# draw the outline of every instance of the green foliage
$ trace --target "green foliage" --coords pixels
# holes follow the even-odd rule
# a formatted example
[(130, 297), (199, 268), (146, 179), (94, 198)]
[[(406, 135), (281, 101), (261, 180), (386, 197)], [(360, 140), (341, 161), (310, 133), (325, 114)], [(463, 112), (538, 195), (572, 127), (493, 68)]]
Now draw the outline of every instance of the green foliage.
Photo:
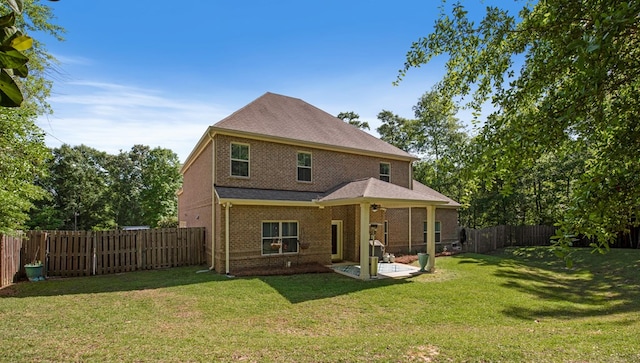
[(142, 179), (144, 187), (141, 192), (141, 201), (143, 209), (144, 225), (157, 226), (160, 221), (169, 217), (177, 217), (177, 192), (182, 183), (180, 171), (180, 163), (177, 154), (167, 149), (155, 148), (150, 150), (142, 166)]
[[(50, 23), (52, 16), (50, 9), (36, 1), (29, 0), (24, 2), (16, 0), (0, 2), (0, 11), (12, 12), (12, 15), (2, 17), (3, 30), (0, 35), (3, 40), (0, 48), (2, 68), (13, 67), (13, 70), (2, 69), (4, 82), (1, 88), (6, 93), (15, 91), (10, 84), (15, 79), (7, 80), (6, 75), (27, 76), (26, 66), (22, 62), (28, 57), (30, 70), (28, 76), (19, 80), (23, 101), (19, 107), (0, 107), (0, 233), (5, 233), (24, 228), (28, 216), (28, 212), (35, 202), (47, 195), (36, 182), (44, 178), (47, 170), (46, 163), (50, 155), (44, 143), (44, 133), (35, 124), (36, 117), (51, 111), (45, 101), (50, 92), (51, 82), (45, 77), (44, 70), (50, 67), (53, 57), (47, 53), (42, 44), (33, 39), (33, 46), (29, 48), (31, 42), (17, 29), (25, 29), (29, 31), (44, 31), (57, 37), (63, 29)], [(2, 105), (11, 106), (3, 101), (13, 99), (12, 103), (17, 103), (18, 98), (14, 97), (6, 98), (1, 95)], [(18, 55), (17, 51), (24, 51), (24, 55)]]
[[(558, 207), (562, 235), (583, 235), (597, 238), (599, 247), (605, 247), (617, 234), (639, 224), (638, 214), (640, 195), (640, 125), (640, 98), (637, 91), (640, 85), (640, 37), (638, 33), (640, 6), (639, 2), (605, 2), (593, 0), (578, 2), (550, 0), (523, 7), (517, 16), (497, 7), (487, 7), (485, 18), (476, 24), (467, 17), (467, 10), (459, 3), (455, 3), (448, 14), (444, 8), (431, 33), (413, 44), (397, 80), (405, 76), (408, 69), (425, 64), (440, 55), (447, 55), (447, 73), (438, 85), (438, 92), (452, 99), (470, 96), (465, 105), (479, 112), (487, 102), (491, 102), (494, 110), (484, 124), (478, 137), (478, 152), (475, 162), (480, 187), (497, 191), (506, 196), (519, 191), (543, 208), (546, 201), (542, 197), (549, 181), (556, 177), (555, 192), (549, 194), (563, 196), (554, 202)], [(571, 155), (581, 155), (580, 160), (574, 160)], [(536, 167), (540, 174), (531, 176)], [(523, 184), (535, 192), (522, 189)], [(541, 170), (546, 163), (550, 170)]]
[(165, 216), (160, 219), (157, 224), (157, 228), (178, 228), (179, 226), (179, 221), (177, 215), (173, 216)]
[(409, 152), (412, 150), (413, 139), (414, 135), (411, 133), (410, 124), (413, 121), (401, 117), (388, 110), (383, 110), (376, 116), (382, 123), (382, 125), (376, 129), (382, 140), (395, 146), (402, 150)]
[(360, 129), (367, 130), (371, 129), (368, 123), (369, 122), (360, 121), (359, 118), (360, 116), (356, 113), (351, 111), (349, 112), (342, 112), (337, 115), (337, 119), (338, 118)]
[(44, 144), (44, 136), (41, 131), (33, 122), (35, 116), (32, 109), (24, 107), (21, 108), (0, 108), (0, 233), (6, 233), (23, 228), (27, 216), (27, 212), (32, 206), (32, 202), (44, 197), (43, 191), (33, 183), (35, 178), (43, 177), (45, 172), (45, 162), (48, 157), (48, 150)]
[(136, 145), (128, 152), (121, 152), (117, 155), (110, 155), (83, 145), (72, 147), (67, 144), (53, 150), (53, 159), (50, 164), (49, 177), (40, 180), (38, 184), (48, 192), (47, 198), (37, 204), (31, 214), (30, 227), (34, 229), (97, 230), (113, 229), (118, 226), (135, 225), (148, 225), (154, 227), (161, 221), (166, 225), (170, 224), (173, 218), (177, 219), (177, 198), (176, 193), (181, 183), (180, 166), (177, 155), (168, 149), (156, 148), (151, 150), (148, 146)]
[(33, 40), (29, 37), (25, 35), (15, 26), (16, 20), (16, 13), (22, 12), (22, 2), (19, 0), (8, 0), (7, 3), (12, 11), (8, 14), (0, 17), (0, 106), (5, 107), (19, 107), (23, 100), (22, 92), (13, 77), (16, 76), (24, 78), (28, 76), (28, 70), (27, 63), (30, 59), (21, 52), (28, 49), (33, 45)]
[(468, 178), (463, 174), (468, 161), (469, 138), (463, 129), (458, 119), (454, 117), (457, 110), (454, 104), (435, 91), (431, 91), (424, 94), (413, 108), (417, 119), (406, 119), (394, 114), (390, 111), (384, 110), (378, 114), (378, 118), (383, 123), (377, 130), (383, 140), (392, 144), (403, 150), (415, 153), (422, 159), (414, 164), (414, 177), (419, 181), (465, 205), (468, 201)]

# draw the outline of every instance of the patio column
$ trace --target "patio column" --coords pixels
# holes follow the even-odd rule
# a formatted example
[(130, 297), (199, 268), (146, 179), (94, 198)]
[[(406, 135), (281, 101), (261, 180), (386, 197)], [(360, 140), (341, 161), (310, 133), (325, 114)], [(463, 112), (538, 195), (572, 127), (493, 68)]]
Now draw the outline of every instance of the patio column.
[(428, 205), (426, 209), (427, 209), (427, 246), (426, 251), (429, 256), (429, 258), (426, 269), (431, 273), (435, 265), (435, 205)]
[(369, 241), (370, 237), (369, 233), (370, 215), (370, 203), (361, 203), (360, 206), (360, 280), (366, 280), (370, 279), (369, 268)]

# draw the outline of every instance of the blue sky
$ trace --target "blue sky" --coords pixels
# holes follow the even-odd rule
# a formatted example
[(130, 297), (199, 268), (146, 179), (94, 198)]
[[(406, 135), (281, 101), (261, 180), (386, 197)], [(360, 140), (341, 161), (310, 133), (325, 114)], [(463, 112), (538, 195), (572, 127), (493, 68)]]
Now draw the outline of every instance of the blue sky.
[[(372, 134), (379, 125), (376, 116), (383, 108), (408, 118), (413, 116), (411, 108), (422, 94), (430, 89), (444, 72), (442, 62), (411, 70), (399, 86), (392, 86), (412, 42), (429, 33), (438, 14), (439, 1), (363, 1), (300, 1), (194, 0), (190, 1), (146, 0), (63, 0), (50, 3), (56, 17), (54, 22), (66, 28), (65, 41), (60, 42), (44, 37), (47, 49), (61, 61), (56, 73), (52, 73), (54, 86), (50, 102), (55, 114), (40, 118), (38, 123), (47, 134), (47, 146), (57, 147), (64, 143), (75, 145), (83, 144), (114, 154), (138, 144), (172, 149), (183, 162), (207, 128), (266, 92), (273, 92), (302, 99), (334, 115), (344, 111), (354, 111), (371, 124)], [(477, 6), (479, 1), (466, 1)]]

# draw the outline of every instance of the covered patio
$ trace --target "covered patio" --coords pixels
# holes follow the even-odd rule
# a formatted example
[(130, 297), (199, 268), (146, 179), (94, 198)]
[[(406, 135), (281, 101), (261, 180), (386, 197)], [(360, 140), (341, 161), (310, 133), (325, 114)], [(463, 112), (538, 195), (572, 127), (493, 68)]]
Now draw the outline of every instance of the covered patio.
[(417, 192), (410, 189), (374, 178), (368, 178), (347, 183), (339, 186), (322, 197), (313, 201), (322, 206), (336, 206), (359, 205), (359, 240), (360, 280), (370, 280), (370, 242), (371, 237), (369, 229), (372, 211), (383, 208), (425, 208), (427, 216), (427, 246), (426, 251), (429, 256), (427, 267), (427, 271), (431, 271), (435, 265), (435, 232), (436, 228), (435, 217), (436, 206), (447, 204), (447, 200), (436, 194), (432, 195)]

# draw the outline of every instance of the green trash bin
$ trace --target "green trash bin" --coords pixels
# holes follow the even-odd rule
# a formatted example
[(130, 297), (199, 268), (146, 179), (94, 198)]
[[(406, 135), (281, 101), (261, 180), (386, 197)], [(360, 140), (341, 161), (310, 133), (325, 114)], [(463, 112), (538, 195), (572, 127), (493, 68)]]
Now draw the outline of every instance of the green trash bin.
[(379, 260), (377, 256), (372, 256), (374, 257), (370, 257), (369, 266), (369, 272), (371, 277), (377, 277), (378, 273), (378, 264)]

